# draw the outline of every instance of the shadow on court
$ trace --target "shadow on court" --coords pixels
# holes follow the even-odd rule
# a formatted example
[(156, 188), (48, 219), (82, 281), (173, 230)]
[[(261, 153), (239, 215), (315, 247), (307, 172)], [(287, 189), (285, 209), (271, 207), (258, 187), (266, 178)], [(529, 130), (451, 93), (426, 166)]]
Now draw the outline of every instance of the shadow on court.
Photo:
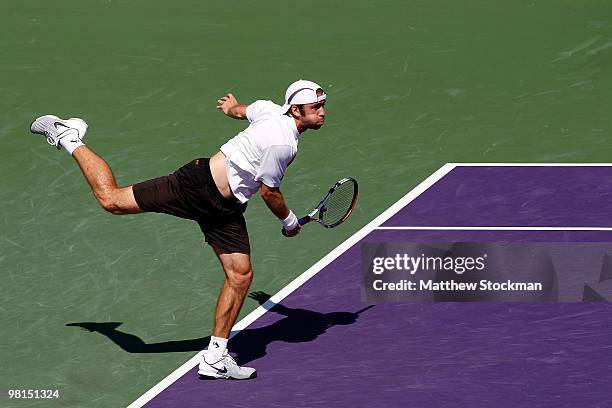
[[(245, 364), (266, 355), (267, 344), (277, 341), (296, 343), (313, 341), (333, 326), (354, 324), (361, 313), (375, 306), (371, 305), (357, 312), (340, 312), (322, 313), (310, 310), (287, 307), (279, 303), (270, 305), (268, 310), (285, 317), (272, 324), (263, 327), (243, 330), (232, 339), (229, 344), (230, 351), (236, 354), (236, 359), (239, 364)], [(199, 351), (208, 346), (210, 337), (154, 343), (146, 343), (137, 336), (117, 330), (121, 322), (78, 322), (65, 325), (79, 327), (90, 332), (97, 332), (108, 337), (112, 341), (124, 350), (131, 353), (161, 353)], [(264, 306), (271, 296), (263, 292), (252, 292), (248, 296)]]

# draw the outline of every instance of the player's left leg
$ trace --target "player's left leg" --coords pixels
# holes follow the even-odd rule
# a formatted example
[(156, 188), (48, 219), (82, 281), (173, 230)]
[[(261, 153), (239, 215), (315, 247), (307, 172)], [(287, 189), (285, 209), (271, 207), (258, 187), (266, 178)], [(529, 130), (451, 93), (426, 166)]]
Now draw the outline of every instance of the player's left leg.
[(199, 375), (204, 378), (245, 379), (251, 379), (256, 377), (256, 370), (249, 367), (239, 367), (227, 351), (227, 344), (231, 330), (236, 320), (247, 294), (252, 281), (253, 273), (249, 255), (242, 253), (227, 253), (215, 249), (225, 273), (225, 279), (217, 301), (215, 313), (215, 322), (209, 346), (205, 352), (198, 371)]
[(234, 324), (248, 292), (253, 277), (253, 273), (249, 255), (241, 253), (217, 253), (223, 267), (225, 274), (225, 279), (218, 298), (215, 313), (215, 322), (212, 335), (216, 337), (229, 338), (230, 331)]
[[(253, 272), (250, 257), (250, 245), (246, 222), (242, 213), (244, 207), (231, 207), (226, 213), (221, 213), (212, 219), (202, 219), (198, 221), (208, 243), (214, 250), (224, 270), (225, 278), (216, 305), (214, 326), (212, 336), (220, 338), (228, 339), (233, 326), (246, 297), (253, 278)], [(221, 206), (221, 202), (212, 202), (217, 206)]]

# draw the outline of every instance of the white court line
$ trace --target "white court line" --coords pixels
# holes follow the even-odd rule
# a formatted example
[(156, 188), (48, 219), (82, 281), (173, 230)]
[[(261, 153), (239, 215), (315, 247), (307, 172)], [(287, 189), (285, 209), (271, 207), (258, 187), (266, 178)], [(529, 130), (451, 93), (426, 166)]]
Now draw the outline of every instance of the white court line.
[[(536, 226), (454, 226), (450, 227), (432, 226), (402, 226), (398, 227), (377, 227), (376, 230), (458, 230), (456, 231), (467, 230), (500, 231), (612, 231), (612, 227), (558, 227)], [(447, 163), (455, 167), (548, 167), (612, 167), (612, 163)]]
[[(278, 303), (302, 285), (346, 251), (412, 201), (452, 170), (456, 166), (451, 164), (445, 164), (407, 194), (361, 229), (350, 237), (290, 283), (273, 296), (265, 303), (254, 310), (237, 323), (233, 328), (230, 338), (235, 336), (241, 330), (247, 327), (269, 310), (274, 304)], [(140, 408), (188, 372), (198, 364), (202, 351), (194, 356), (128, 406), (128, 408)]]
[(446, 163), (455, 167), (611, 167), (612, 163)]
[(390, 227), (377, 227), (376, 230), (441, 230), (443, 231), (448, 230), (453, 231), (472, 230), (479, 231), (477, 230), (488, 231), (612, 231), (612, 227), (559, 227), (537, 226), (446, 226), (448, 227), (440, 226), (394, 226)]

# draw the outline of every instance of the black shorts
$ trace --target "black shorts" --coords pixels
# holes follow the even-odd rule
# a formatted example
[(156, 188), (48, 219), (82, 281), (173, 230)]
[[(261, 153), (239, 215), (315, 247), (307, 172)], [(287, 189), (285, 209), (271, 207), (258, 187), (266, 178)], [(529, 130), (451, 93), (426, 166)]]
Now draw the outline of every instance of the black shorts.
[(162, 213), (197, 221), (208, 243), (219, 253), (231, 253), (236, 252), (250, 254), (250, 244), (245, 220), (243, 214), (247, 206), (236, 200), (229, 200), (223, 197), (216, 186), (211, 174), (208, 158), (199, 158), (185, 165), (172, 174), (139, 183), (133, 185), (133, 191), (136, 202), (142, 211)]

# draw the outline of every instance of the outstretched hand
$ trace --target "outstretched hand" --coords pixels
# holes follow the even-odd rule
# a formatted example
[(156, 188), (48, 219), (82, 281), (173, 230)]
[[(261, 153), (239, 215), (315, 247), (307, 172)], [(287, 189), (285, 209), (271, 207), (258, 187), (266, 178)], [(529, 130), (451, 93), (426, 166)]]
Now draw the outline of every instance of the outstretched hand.
[(228, 93), (217, 101), (217, 109), (219, 109), (223, 111), (223, 113), (229, 116), (232, 116), (232, 108), (233, 108), (239, 105), (238, 101), (232, 93)]
[(247, 296), (252, 299), (256, 300), (260, 305), (264, 304), (267, 300), (269, 300), (271, 296), (268, 294), (262, 291), (254, 291), (256, 292), (252, 292)]

